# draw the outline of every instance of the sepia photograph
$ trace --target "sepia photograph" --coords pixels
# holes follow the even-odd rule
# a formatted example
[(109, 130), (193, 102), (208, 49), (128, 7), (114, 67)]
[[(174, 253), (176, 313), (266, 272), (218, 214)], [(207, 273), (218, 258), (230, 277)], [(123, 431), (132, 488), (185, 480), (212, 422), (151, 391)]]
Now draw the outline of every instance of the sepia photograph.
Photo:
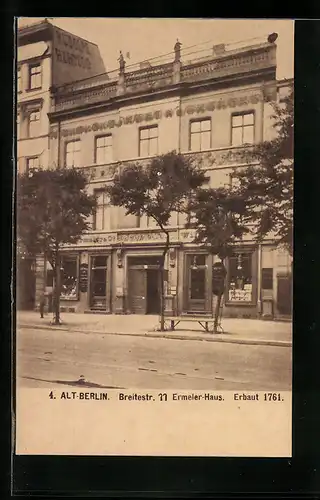
[(45, 18), (16, 18), (15, 139), (17, 233), (15, 300), (16, 429), (16, 454), (238, 456), (291, 456), (292, 392), (293, 171), (294, 103), (294, 21), (277, 19)]

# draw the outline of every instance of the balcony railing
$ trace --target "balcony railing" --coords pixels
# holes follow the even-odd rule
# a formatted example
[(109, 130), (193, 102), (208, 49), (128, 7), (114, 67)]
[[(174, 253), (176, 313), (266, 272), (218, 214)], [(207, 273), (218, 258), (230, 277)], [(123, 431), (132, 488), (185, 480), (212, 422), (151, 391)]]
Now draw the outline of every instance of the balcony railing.
[(275, 71), (276, 65), (276, 46), (272, 44), (261, 44), (261, 45), (226, 52), (218, 56), (213, 56), (203, 61), (203, 59), (185, 64), (181, 63), (181, 66), (170, 63), (145, 68), (123, 74), (121, 82), (117, 74), (112, 71), (112, 80), (108, 74), (99, 75), (95, 77), (56, 88), (53, 101), (53, 111), (60, 111), (93, 103), (106, 102), (120, 94), (125, 95), (141, 91), (148, 91), (152, 92), (160, 88), (168, 88), (177, 82), (188, 83), (210, 80), (221, 77), (246, 73), (256, 70), (270, 69)]

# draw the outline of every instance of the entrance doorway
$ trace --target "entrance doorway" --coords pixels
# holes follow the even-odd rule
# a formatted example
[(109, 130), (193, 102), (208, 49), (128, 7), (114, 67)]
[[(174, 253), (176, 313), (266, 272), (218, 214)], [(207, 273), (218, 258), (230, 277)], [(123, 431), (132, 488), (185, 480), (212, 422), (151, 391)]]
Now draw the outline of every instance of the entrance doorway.
[(185, 265), (185, 282), (187, 286), (184, 289), (184, 308), (186, 313), (193, 314), (203, 314), (210, 311), (211, 306), (209, 302), (208, 278), (207, 263), (207, 258), (206, 254), (186, 254)]
[(153, 269), (149, 269), (146, 271), (147, 275), (147, 314), (160, 314), (160, 296), (159, 283), (160, 275), (159, 270)]
[(160, 303), (159, 262), (159, 257), (147, 257), (129, 257), (128, 262), (128, 312), (134, 314), (159, 314), (160, 310)]

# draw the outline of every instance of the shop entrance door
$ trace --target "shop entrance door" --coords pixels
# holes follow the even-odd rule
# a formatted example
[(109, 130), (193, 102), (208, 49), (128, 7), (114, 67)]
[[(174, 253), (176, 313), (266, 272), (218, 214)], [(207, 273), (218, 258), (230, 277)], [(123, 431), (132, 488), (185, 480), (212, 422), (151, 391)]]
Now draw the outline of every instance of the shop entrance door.
[(206, 255), (202, 254), (196, 254), (192, 255), (187, 254), (186, 259), (185, 278), (188, 286), (184, 288), (184, 292), (185, 312), (192, 314), (203, 314), (208, 311), (208, 301)]
[(159, 291), (160, 286), (159, 279), (160, 279), (159, 275), (160, 273), (158, 269), (148, 269), (147, 272), (147, 314), (160, 314), (160, 289)]
[(129, 268), (128, 282), (129, 292), (129, 305), (129, 312), (133, 314), (146, 314), (147, 310), (147, 275), (145, 269)]
[(160, 295), (159, 270), (160, 256), (138, 256), (136, 257), (129, 257), (128, 262), (128, 312), (132, 314), (158, 314), (160, 311)]

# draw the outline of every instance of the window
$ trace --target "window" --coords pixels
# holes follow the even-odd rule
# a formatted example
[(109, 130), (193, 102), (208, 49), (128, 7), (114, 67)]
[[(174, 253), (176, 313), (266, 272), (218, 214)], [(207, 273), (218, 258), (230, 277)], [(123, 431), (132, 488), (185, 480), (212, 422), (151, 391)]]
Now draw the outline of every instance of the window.
[(200, 151), (212, 148), (211, 147), (211, 119), (203, 119), (205, 120), (191, 121), (190, 124), (190, 151)]
[(105, 164), (111, 162), (112, 162), (113, 158), (112, 143), (112, 135), (105, 135), (107, 136), (102, 136), (96, 137), (95, 142), (95, 163), (98, 164)]
[(26, 170), (28, 174), (32, 174), (32, 172), (39, 170), (40, 164), (40, 162), (39, 157), (31, 157), (26, 159)]
[(234, 302), (252, 302), (253, 298), (252, 293), (252, 252), (247, 252), (245, 253), (239, 253), (235, 254), (229, 258), (228, 267), (228, 300)]
[(79, 166), (80, 164), (80, 154), (81, 150), (80, 145), (80, 140), (74, 140), (76, 141), (71, 141), (66, 143), (65, 148), (65, 166), (68, 167)]
[(78, 296), (78, 258), (70, 256), (63, 256), (61, 260), (61, 293), (60, 297), (63, 299), (72, 300), (77, 300)]
[(262, 268), (262, 274), (261, 281), (262, 283), (261, 288), (265, 290), (272, 290), (273, 288), (273, 268)]
[(39, 63), (37, 64), (31, 65), (29, 68), (29, 89), (34, 89), (41, 88), (42, 84), (42, 79), (41, 64)]
[(139, 157), (146, 157), (150, 156), (157, 155), (158, 151), (158, 126), (151, 127), (141, 128), (139, 132)]
[(128, 229), (140, 227), (140, 217), (132, 214), (126, 214), (126, 209), (123, 207), (111, 207), (110, 205), (109, 210), (112, 210), (112, 217), (110, 223), (110, 229)]
[(22, 75), (21, 68), (18, 68), (17, 71), (17, 92), (20, 93), (22, 92)]
[(240, 146), (244, 144), (254, 144), (254, 114), (252, 111), (251, 113), (239, 114), (232, 115), (232, 137), (231, 141), (233, 146)]
[(40, 111), (38, 110), (34, 110), (29, 113), (28, 126), (28, 136), (31, 137), (35, 137), (39, 135), (40, 135)]
[(91, 262), (91, 307), (95, 309), (106, 309), (107, 280), (107, 268), (108, 256), (98, 256), (92, 257)]
[(97, 190), (95, 193), (96, 199), (96, 207), (94, 217), (94, 230), (104, 230), (110, 228), (109, 211), (110, 207), (108, 198), (106, 192), (102, 190), (100, 191)]

